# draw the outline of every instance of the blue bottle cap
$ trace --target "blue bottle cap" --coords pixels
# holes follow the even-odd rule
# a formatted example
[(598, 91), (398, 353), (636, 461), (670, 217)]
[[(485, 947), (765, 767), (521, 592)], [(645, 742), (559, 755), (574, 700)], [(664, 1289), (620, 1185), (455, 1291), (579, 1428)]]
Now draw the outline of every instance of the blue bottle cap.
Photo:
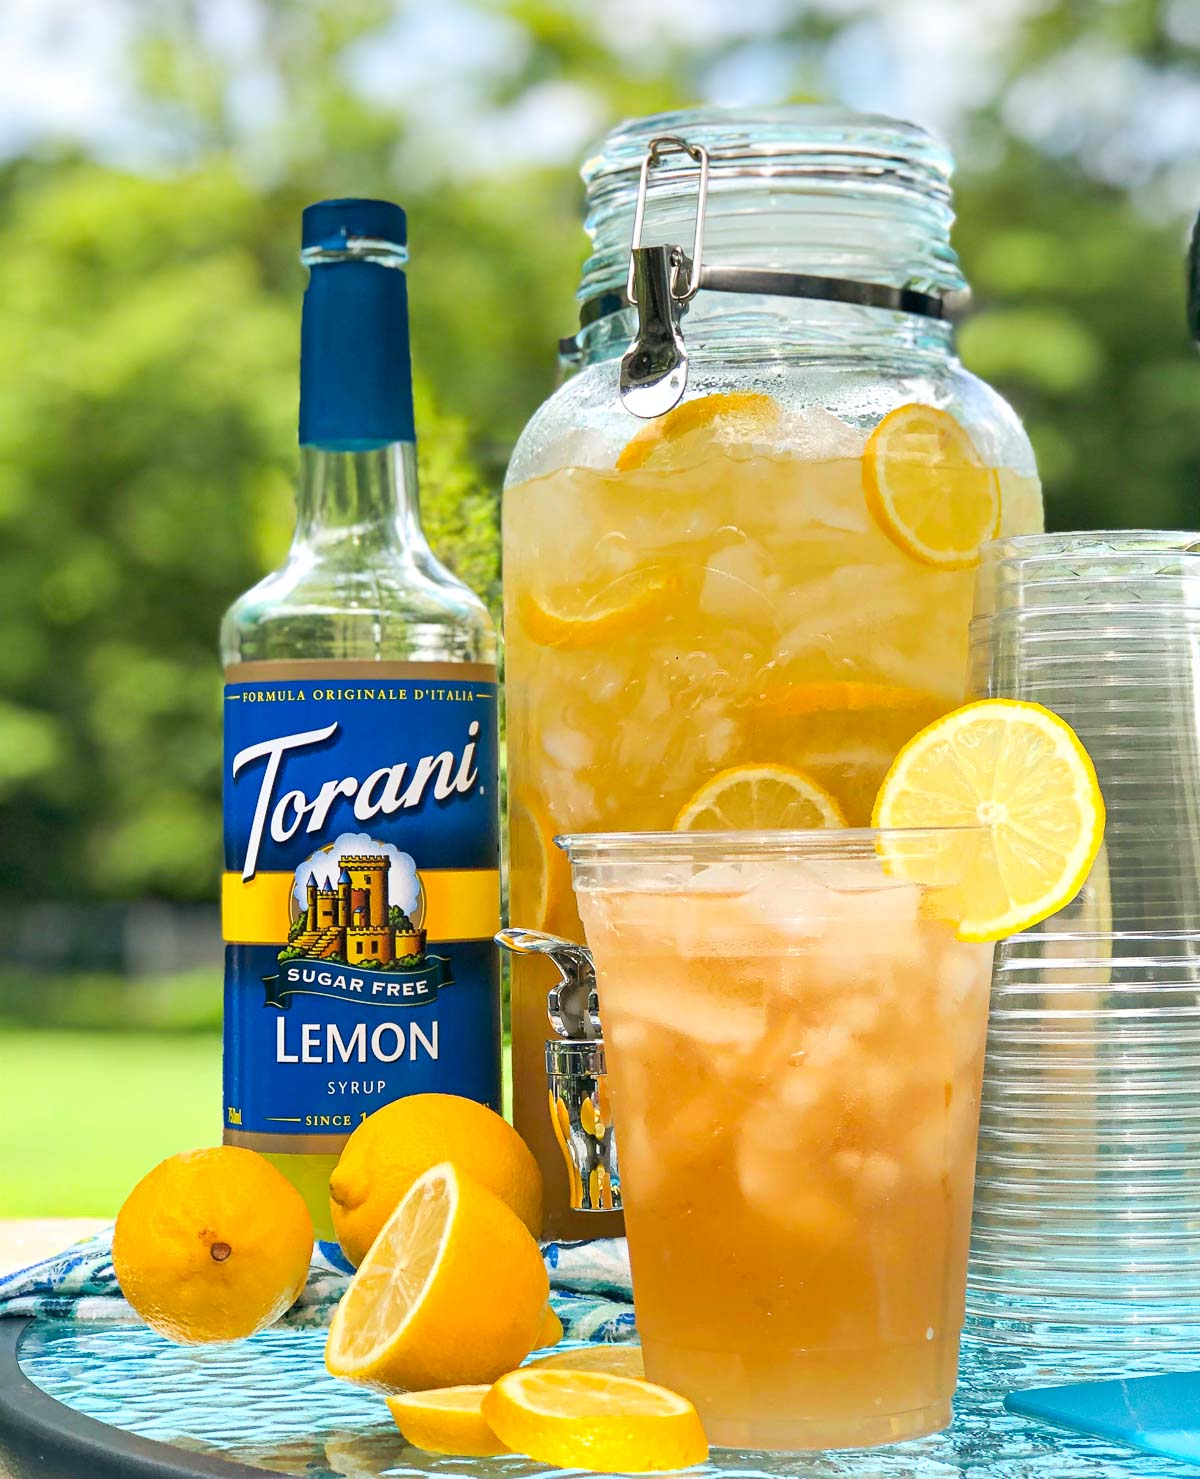
[[(311, 268), (304, 301), (301, 335), (300, 443), (332, 450), (356, 451), (414, 439), (406, 275), (402, 268), (407, 237), (405, 212), (397, 205), (380, 200), (344, 199), (318, 202), (303, 211), (303, 258)], [(397, 250), (362, 253), (347, 249), (353, 240), (388, 244)]]
[(405, 212), (398, 204), (384, 200), (357, 198), (345, 198), (319, 201), (305, 208), (302, 217), (302, 249), (317, 247), (334, 250), (344, 247), (348, 238), (364, 238), (389, 242), (403, 246), (407, 244), (407, 225)]

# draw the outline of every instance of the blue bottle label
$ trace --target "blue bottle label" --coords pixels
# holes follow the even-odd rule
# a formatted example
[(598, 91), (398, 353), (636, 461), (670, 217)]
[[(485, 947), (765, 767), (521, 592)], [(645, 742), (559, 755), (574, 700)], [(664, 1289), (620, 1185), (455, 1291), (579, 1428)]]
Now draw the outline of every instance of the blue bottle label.
[(226, 943), (224, 1140), (270, 1152), (335, 1154), (356, 1124), (385, 1103), (416, 1092), (458, 1093), (500, 1109), (498, 964), (492, 936), (499, 923), (498, 754), (495, 667), (460, 663), (318, 663), (297, 661), (243, 664), (229, 670), (225, 692), (223, 932)]

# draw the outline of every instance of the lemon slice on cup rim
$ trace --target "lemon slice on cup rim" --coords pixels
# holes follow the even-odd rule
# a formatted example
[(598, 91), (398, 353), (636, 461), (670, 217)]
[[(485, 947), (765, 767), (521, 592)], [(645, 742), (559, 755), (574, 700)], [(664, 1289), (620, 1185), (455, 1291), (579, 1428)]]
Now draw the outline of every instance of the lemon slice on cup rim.
[[(1062, 718), (1037, 704), (1009, 699), (986, 699), (960, 707), (922, 730), (899, 752), (879, 791), (873, 815), (881, 857), (890, 873), (943, 888), (950, 884), (959, 939), (990, 943), (1028, 929), (1070, 903), (1084, 883), (1103, 843), (1105, 808), (1093, 764), (1075, 732)], [(958, 829), (935, 834), (927, 829)]]

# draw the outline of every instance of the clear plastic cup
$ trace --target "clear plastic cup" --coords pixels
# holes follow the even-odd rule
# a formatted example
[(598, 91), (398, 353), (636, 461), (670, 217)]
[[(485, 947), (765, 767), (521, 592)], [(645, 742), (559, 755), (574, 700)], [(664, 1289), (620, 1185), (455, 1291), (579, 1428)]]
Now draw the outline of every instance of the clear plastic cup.
[(1078, 733), (1096, 766), (1107, 809), (1106, 845), (1077, 903), (997, 950), (984, 1088), (968, 1298), (968, 1329), (995, 1340), (1068, 1349), (1194, 1349), (1200, 1338), (1200, 859), (1200, 535), (1133, 532), (1028, 537), (997, 542), (983, 552), (971, 633), (972, 684), (977, 694), (1038, 702), (1062, 715)]
[[(949, 1422), (961, 1326), (992, 947), (957, 940), (946, 902), (980, 834), (967, 831), (594, 834), (558, 839), (570, 856), (579, 908), (595, 963), (621, 1166), (637, 1320), (648, 1376), (690, 1396), (716, 1446), (799, 1450), (880, 1444), (936, 1431)], [(937, 870), (923, 872), (912, 859), (938, 855)], [(938, 887), (906, 880), (937, 874)]]
[(976, 694), (1034, 701), (1052, 709), (1073, 726), (1094, 761), (1108, 813), (1105, 862), (1112, 909), (1106, 928), (1117, 935), (1148, 930), (1200, 930), (1200, 536), (1191, 533), (1120, 532), (1020, 537), (993, 543), (983, 551), (970, 636), (971, 685)]
[(1060, 934), (1051, 955), (1046, 937), (1020, 936), (1002, 946), (996, 964), (982, 1113), (968, 1304), (972, 1331), (1032, 1346), (1100, 1347), (1194, 1350), (1200, 1342), (1200, 1257), (1196, 1237), (1200, 1203), (1200, 936), (1186, 932), (1147, 932), (1141, 936)]
[(1200, 535), (1193, 532), (1132, 530), (1030, 535), (995, 541), (984, 547), (976, 579), (974, 607), (976, 617), (1016, 611), (1149, 606), (1200, 606)]

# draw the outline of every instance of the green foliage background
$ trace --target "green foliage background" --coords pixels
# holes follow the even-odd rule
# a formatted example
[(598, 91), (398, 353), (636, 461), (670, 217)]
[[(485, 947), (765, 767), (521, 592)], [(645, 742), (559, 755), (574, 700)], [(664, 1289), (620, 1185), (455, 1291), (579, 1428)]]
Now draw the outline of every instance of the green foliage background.
[[(555, 339), (569, 328), (584, 239), (578, 227), (581, 192), (573, 167), (530, 168), (485, 178), (435, 150), (436, 134), (354, 89), (348, 60), (408, 8), (372, 0), (260, 0), (257, 65), (273, 78), (277, 107), (260, 129), (234, 114), (230, 53), (213, 42), (196, 5), (168, 0), (142, 11), (134, 46), (139, 118), (157, 146), (155, 168), (128, 174), (65, 145), (33, 149), (0, 172), (0, 797), (6, 845), (0, 890), (13, 898), (212, 898), (220, 858), (217, 624), (225, 604), (279, 559), (290, 529), (301, 273), (295, 254), (300, 206), (325, 194), (379, 194), (404, 200), (412, 223), (411, 283), (425, 521), (439, 553), (492, 601), (498, 588), (497, 501), (506, 452), (525, 418), (551, 387)], [(1034, 435), (1054, 526), (1195, 525), (1196, 468), (1200, 466), (1200, 371), (1184, 329), (1182, 260), (1188, 204), (1153, 160), (1115, 184), (1086, 132), (1039, 145), (1013, 135), (1003, 103), (1020, 79), (1064, 64), (1084, 44), (1130, 60), (1148, 84), (1200, 78), (1200, 54), (1169, 25), (1182, 0), (1118, 0), (1091, 6), (1064, 2), (1030, 7), (998, 64), (1001, 83), (959, 123), (958, 243), (978, 309), (960, 337), (964, 359), (1012, 400)], [(716, 43), (679, 38), (630, 67), (588, 5), (499, 0), (488, 9), (523, 36), (520, 64), (479, 80), (483, 102), (499, 109), (549, 80), (584, 88), (606, 120), (698, 100)], [(824, 89), (823, 65), (842, 32), (882, 5), (785, 6), (760, 40), (798, 54), (796, 96)]]

